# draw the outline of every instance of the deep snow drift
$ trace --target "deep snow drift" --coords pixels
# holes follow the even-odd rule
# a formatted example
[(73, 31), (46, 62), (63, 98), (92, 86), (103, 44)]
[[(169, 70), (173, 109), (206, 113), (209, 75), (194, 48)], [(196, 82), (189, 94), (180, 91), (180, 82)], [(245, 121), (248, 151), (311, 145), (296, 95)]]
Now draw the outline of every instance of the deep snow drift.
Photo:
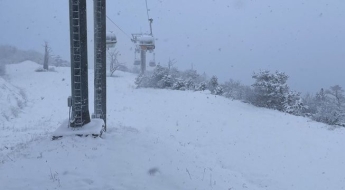
[[(40, 65), (30, 62), (7, 66), (7, 70), (12, 84), (25, 90), (28, 103), (21, 113), (0, 129), (1, 138), (0, 161), (0, 179), (1, 189), (101, 189), (113, 190), (136, 189), (222, 189), (226, 190), (251, 189), (289, 190), (294, 189), (332, 190), (345, 188), (345, 147), (344, 129), (335, 129), (324, 124), (313, 122), (306, 118), (292, 116), (270, 110), (255, 107), (204, 92), (179, 91), (148, 89), (135, 89), (133, 74), (116, 72), (114, 77), (108, 77), (108, 112), (107, 131), (102, 138), (95, 138), (66, 137), (59, 140), (51, 141), (51, 133), (68, 117), (67, 98), (70, 93), (70, 84), (69, 68), (56, 68), (56, 72), (33, 72)], [(92, 87), (93, 70), (90, 70), (89, 80)], [(93, 102), (93, 88), (90, 88), (90, 101)]]

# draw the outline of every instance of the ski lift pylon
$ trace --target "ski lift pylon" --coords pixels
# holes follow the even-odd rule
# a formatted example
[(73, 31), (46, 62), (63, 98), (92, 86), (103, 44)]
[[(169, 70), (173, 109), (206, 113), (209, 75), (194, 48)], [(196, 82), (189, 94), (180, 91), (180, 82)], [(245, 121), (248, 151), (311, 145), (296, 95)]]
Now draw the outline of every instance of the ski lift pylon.
[(135, 53), (140, 53), (140, 48), (141, 47), (137, 46), (135, 48)]
[[(147, 51), (151, 53), (152, 53), (155, 48), (155, 39), (152, 32), (152, 25), (153, 19), (149, 17), (149, 10), (147, 4), (147, 0), (146, 2), (146, 6), (147, 14), (150, 26), (150, 33), (148, 34), (138, 33), (140, 34), (132, 34), (132, 38), (131, 40), (135, 45), (136, 46), (135, 51), (135, 58), (134, 65), (141, 65), (141, 73), (144, 73), (146, 69), (146, 53)], [(149, 62), (149, 66), (153, 67), (156, 66), (155, 59), (154, 59)], [(140, 61), (137, 61), (136, 57), (136, 53), (141, 53), (141, 57)]]

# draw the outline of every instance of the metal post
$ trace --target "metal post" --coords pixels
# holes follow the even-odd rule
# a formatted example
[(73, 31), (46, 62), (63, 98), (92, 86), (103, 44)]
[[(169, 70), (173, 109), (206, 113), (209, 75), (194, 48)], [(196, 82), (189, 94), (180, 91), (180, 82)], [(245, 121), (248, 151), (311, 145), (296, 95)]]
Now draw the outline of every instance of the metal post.
[(87, 28), (86, 5), (86, 0), (69, 0), (70, 18), (70, 41), (71, 63), (71, 80), (72, 102), (72, 116), (70, 122), (70, 127), (81, 127), (85, 124), (90, 122), (89, 108), (88, 101), (88, 67), (87, 44)]
[(153, 19), (151, 18), (149, 19), (150, 25), (150, 35), (152, 36), (153, 35), (152, 32), (152, 25)]
[(146, 70), (146, 49), (141, 48), (141, 73), (144, 74)]
[(94, 117), (103, 119), (106, 124), (106, 0), (94, 0), (94, 56), (95, 54), (94, 63), (94, 70), (95, 68), (94, 77)]

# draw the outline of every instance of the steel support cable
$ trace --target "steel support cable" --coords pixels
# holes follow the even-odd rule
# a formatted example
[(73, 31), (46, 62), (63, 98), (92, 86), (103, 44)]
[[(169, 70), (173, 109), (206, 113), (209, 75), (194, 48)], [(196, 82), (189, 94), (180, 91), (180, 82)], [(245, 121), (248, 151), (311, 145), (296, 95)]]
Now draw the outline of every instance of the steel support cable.
[(145, 0), (146, 4), (146, 7), (148, 20), (150, 20), (149, 14), (148, 3), (147, 5), (147, 0)]
[(130, 39), (133, 39), (119, 27), (109, 16), (106, 16), (118, 29)]

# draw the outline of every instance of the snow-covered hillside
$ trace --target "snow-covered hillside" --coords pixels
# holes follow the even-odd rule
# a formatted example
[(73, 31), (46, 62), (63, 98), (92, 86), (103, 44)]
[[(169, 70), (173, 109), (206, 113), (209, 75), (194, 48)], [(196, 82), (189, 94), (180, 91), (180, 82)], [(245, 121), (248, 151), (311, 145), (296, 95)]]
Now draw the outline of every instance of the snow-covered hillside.
[[(24, 91), (15, 86), (14, 86), (8, 81), (1, 77), (0, 78), (0, 132), (0, 145), (1, 143), (0, 150), (0, 155), (11, 146), (8, 145), (9, 142), (11, 144), (12, 140), (8, 138), (6, 138), (14, 132), (12, 131), (14, 131), (18, 130), (14, 128), (13, 122), (14, 122), (16, 117), (20, 116), (21, 114), (22, 109), (26, 106), (26, 95)], [(9, 140), (10, 142), (7, 141)]]
[(2, 127), (4, 127), (6, 121), (7, 122), (19, 115), (20, 109), (21, 109), (25, 106), (26, 100), (26, 96), (23, 90), (20, 89), (14, 86), (3, 78), (1, 76), (0, 79), (0, 121), (2, 121)]
[[(21, 113), (0, 129), (1, 138), (0, 161), (0, 179), (1, 189), (33, 189), (104, 189), (108, 190), (141, 189), (219, 189), (228, 190), (251, 189), (288, 190), (295, 189), (332, 190), (345, 188), (345, 177), (344, 173), (345, 163), (345, 129), (334, 129), (329, 126), (311, 121), (305, 118), (297, 117), (274, 111), (260, 108), (212, 95), (207, 92), (178, 91), (147, 89), (135, 89), (134, 83), (135, 75), (117, 72), (115, 77), (108, 77), (108, 130), (102, 138), (65, 137), (59, 140), (51, 141), (50, 133), (55, 130), (68, 115), (67, 98), (70, 93), (70, 84), (69, 68), (56, 68), (56, 72), (34, 72), (40, 66), (31, 62), (7, 66), (7, 71), (12, 84), (24, 90), (26, 94), (28, 103)], [(92, 83), (93, 70), (89, 70), (90, 87)], [(90, 101), (93, 101), (93, 88), (90, 92)]]

